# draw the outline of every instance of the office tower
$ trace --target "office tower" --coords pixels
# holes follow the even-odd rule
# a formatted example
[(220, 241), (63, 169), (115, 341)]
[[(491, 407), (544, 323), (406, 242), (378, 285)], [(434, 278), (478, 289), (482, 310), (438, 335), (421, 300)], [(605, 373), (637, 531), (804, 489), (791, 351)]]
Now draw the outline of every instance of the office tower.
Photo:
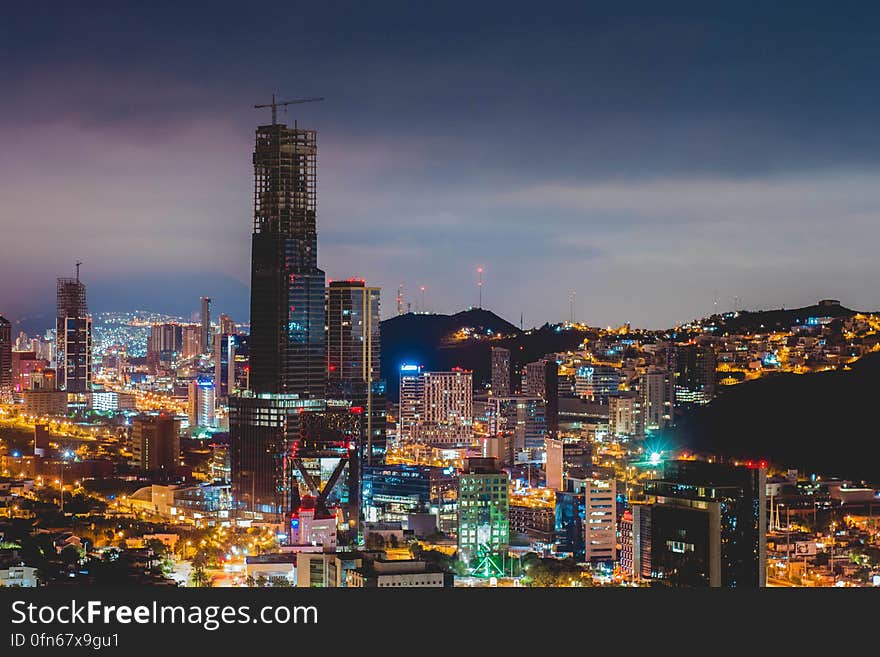
[(528, 363), (524, 367), (523, 372), (522, 393), (529, 396), (535, 396), (543, 398), (546, 392), (546, 367), (547, 359), (541, 359), (537, 361)]
[(236, 333), (236, 326), (233, 320), (228, 315), (224, 314), (220, 314), (218, 322), (218, 333), (223, 334), (231, 335)]
[(505, 397), (510, 395), (510, 383), (511, 379), (510, 362), (510, 352), (507, 348), (493, 346), (490, 350), (491, 356), (491, 395)]
[(644, 436), (643, 405), (640, 397), (634, 393), (626, 392), (614, 397), (609, 397), (609, 432), (611, 436), (639, 438)]
[(254, 215), (252, 245), (251, 317), (250, 345), (251, 388), (257, 393), (296, 394), (302, 399), (324, 399), (326, 375), (325, 320), (325, 275), (317, 265), (316, 197), (317, 159), (316, 132), (274, 124), (257, 127), (254, 156)]
[(201, 327), (197, 325), (187, 325), (182, 327), (182, 343), (181, 358), (186, 359), (195, 358), (201, 354), (203, 336)]
[(590, 476), (592, 469), (592, 449), (590, 443), (586, 440), (578, 438), (546, 438), (546, 454), (545, 470), (546, 476), (546, 487), (559, 491), (567, 490), (566, 482), (569, 478), (583, 480)]
[(652, 370), (639, 377), (639, 389), (644, 429), (648, 431), (662, 430), (672, 425), (674, 409), (675, 393), (674, 378), (669, 372)]
[(589, 478), (586, 482), (585, 489), (585, 559), (593, 563), (602, 562), (608, 563), (613, 562), (617, 559), (617, 525), (616, 502), (616, 483), (614, 479), (606, 480)]
[(416, 440), (429, 444), (453, 446), (467, 446), (473, 443), (473, 372), (457, 369), (445, 372), (426, 372), (422, 374), (423, 383), (422, 420), (416, 427)]
[(344, 400), (350, 402), (353, 407), (363, 407), (366, 439), (363, 449), (364, 463), (381, 462), (385, 452), (385, 384), (380, 378), (380, 288), (366, 286), (363, 280), (330, 281), (327, 291), (327, 399)]
[(665, 464), (663, 478), (646, 482), (645, 491), (648, 504), (633, 505), (635, 571), (672, 586), (756, 588), (764, 586), (766, 581), (766, 467), (743, 467), (698, 461), (670, 461)]
[(424, 383), (421, 365), (402, 364), (400, 368), (398, 421), (397, 440), (402, 441), (410, 441), (415, 440), (417, 426), (421, 423), (423, 416)]
[(11, 323), (0, 314), (0, 397), (6, 396), (11, 394), (13, 386), (12, 345), (12, 340)]
[(201, 297), (201, 328), (200, 353), (211, 353), (211, 316), (210, 311), (211, 297)]
[(170, 359), (173, 355), (181, 352), (183, 339), (181, 324), (166, 323), (152, 325), (150, 335), (148, 341), (148, 354), (155, 354), (161, 357)]
[(160, 415), (141, 415), (132, 419), (132, 449), (134, 456), (134, 465), (144, 472), (159, 473), (174, 475), (179, 463), (180, 448), (179, 429), (179, 421), (169, 414)]
[(235, 365), (235, 336), (220, 331), (215, 335), (213, 347), (214, 370), (214, 379), (218, 403), (223, 404), (227, 402), (229, 394), (234, 387), (235, 379), (234, 369)]
[(88, 312), (86, 300), (86, 287), (79, 279), (79, 266), (77, 266), (77, 278), (57, 278), (56, 350), (58, 388), (69, 393), (86, 393), (91, 390), (92, 374), (92, 320)]
[(547, 430), (546, 403), (542, 397), (519, 396), (497, 397), (491, 396), (484, 398), (483, 405), (487, 434), (492, 445), (491, 455), (496, 457), (502, 465), (514, 463), (516, 454), (527, 450), (536, 450), (543, 449), (545, 445), (545, 438), (549, 435)]
[(602, 404), (607, 404), (610, 397), (618, 395), (619, 390), (620, 372), (617, 368), (606, 366), (581, 366), (576, 371), (576, 392), (579, 397)]
[(554, 357), (548, 357), (525, 365), (523, 370), (522, 391), (524, 395), (540, 397), (546, 401), (545, 414), (548, 434), (554, 437), (558, 434), (559, 384), (558, 371), (558, 364)]
[(189, 383), (188, 390), (188, 414), (191, 428), (216, 428), (215, 412), (216, 404), (216, 395), (215, 382), (210, 378), (201, 376)]
[(364, 466), (362, 473), (363, 506), (363, 519), (368, 522), (386, 521), (404, 523), (406, 527), (414, 517), (434, 516), (433, 522), (440, 531), (450, 534), (457, 533), (458, 478), (454, 468), (434, 466), (405, 464)]
[(508, 475), (496, 467), (495, 458), (472, 458), (467, 460), (459, 481), (458, 528), (458, 544), (460, 557), (475, 575), (492, 576), (503, 575), (505, 571), (505, 559), (509, 544), (509, 520)]
[(674, 350), (674, 357), (675, 365), (674, 374), (675, 402), (687, 404), (707, 404), (714, 398), (716, 381), (716, 361), (713, 348), (708, 345), (685, 344), (676, 346)]
[(628, 509), (623, 512), (619, 522), (620, 543), (619, 562), (621, 571), (629, 578), (633, 578), (635, 574), (634, 565), (634, 531), (633, 512)]

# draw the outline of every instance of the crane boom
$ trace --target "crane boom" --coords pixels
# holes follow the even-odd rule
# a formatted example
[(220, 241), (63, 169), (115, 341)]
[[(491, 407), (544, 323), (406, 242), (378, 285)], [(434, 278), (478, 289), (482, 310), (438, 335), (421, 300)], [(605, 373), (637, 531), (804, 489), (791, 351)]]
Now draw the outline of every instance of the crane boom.
[(272, 96), (272, 102), (267, 104), (258, 104), (254, 105), (254, 109), (271, 108), (272, 112), (272, 123), (274, 126), (277, 122), (277, 107), (286, 107), (287, 105), (323, 101), (324, 97), (313, 97), (289, 100), (287, 101), (276, 101), (275, 93)]

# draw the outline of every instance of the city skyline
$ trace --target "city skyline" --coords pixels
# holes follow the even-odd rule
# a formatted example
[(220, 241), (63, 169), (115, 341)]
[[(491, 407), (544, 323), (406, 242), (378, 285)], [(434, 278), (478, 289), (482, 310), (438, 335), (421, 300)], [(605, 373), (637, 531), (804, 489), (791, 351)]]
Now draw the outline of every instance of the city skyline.
[(361, 276), (390, 296), (402, 282), (405, 298), (417, 307), (424, 284), (427, 309), (448, 314), (478, 304), (477, 267), (484, 267), (483, 306), (516, 324), (522, 312), (526, 327), (569, 318), (569, 292), (576, 289), (575, 320), (601, 326), (667, 327), (735, 305), (751, 309), (805, 306), (827, 297), (862, 311), (880, 307), (872, 282), (880, 273), (871, 248), (880, 201), (870, 82), (877, 74), (866, 14), (827, 13), (807, 3), (794, 16), (780, 7), (761, 12), (759, 24), (747, 7), (670, 12), (586, 6), (531, 16), (525, 31), (522, 7), (512, 4), (507, 17), (487, 9), (469, 8), (467, 21), (455, 20), (460, 7), (436, 9), (388, 5), (368, 15), (355, 9), (342, 17), (314, 10), (303, 29), (282, 17), (268, 28), (262, 14), (176, 9), (174, 22), (157, 7), (146, 17), (127, 7), (102, 16), (56, 12), (36, 23), (17, 7), (9, 24), (40, 24), (3, 35), (20, 67), (3, 69), (10, 100), (0, 111), (5, 230), (12, 244), (40, 244), (44, 258), (30, 258), (26, 248), (12, 249), (6, 265), (18, 275), (0, 281), (1, 312), (11, 319), (50, 313), (53, 281), (81, 259), (92, 312), (145, 308), (185, 314), (202, 295), (240, 322), (247, 316), (250, 213), (247, 163), (253, 124), (269, 122), (269, 111), (251, 109), (276, 92), (285, 98), (321, 94), (326, 102), (291, 109), (278, 120), (318, 131), (322, 149), (319, 211), (323, 243), (319, 264), (330, 280)]

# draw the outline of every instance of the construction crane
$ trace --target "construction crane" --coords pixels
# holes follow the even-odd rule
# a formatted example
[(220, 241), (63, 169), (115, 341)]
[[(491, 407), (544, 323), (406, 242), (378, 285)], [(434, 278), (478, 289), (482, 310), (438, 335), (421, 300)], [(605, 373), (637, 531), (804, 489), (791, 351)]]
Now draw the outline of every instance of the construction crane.
[(254, 109), (271, 108), (272, 112), (272, 125), (277, 124), (277, 107), (285, 107), (292, 104), (299, 104), (312, 102), (323, 101), (324, 97), (314, 97), (290, 100), (288, 101), (276, 101), (276, 97), (274, 93), (272, 96), (272, 102), (268, 104), (260, 104), (254, 105)]

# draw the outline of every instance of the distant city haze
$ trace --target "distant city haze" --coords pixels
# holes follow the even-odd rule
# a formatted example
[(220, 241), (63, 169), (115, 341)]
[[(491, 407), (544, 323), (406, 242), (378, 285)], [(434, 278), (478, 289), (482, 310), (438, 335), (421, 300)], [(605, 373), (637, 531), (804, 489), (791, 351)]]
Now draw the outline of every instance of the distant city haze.
[(429, 310), (449, 314), (478, 303), (478, 266), (483, 268), (482, 306), (527, 327), (570, 319), (570, 292), (574, 290), (574, 319), (591, 324), (662, 328), (722, 310), (805, 306), (830, 297), (853, 309), (880, 310), (880, 134), (877, 109), (880, 60), (876, 31), (880, 6), (804, 3), (795, 7), (744, 2), (728, 6), (585, 3), (536, 11), (533, 3), (507, 2), (503, 11), (476, 3), (409, 3), (252, 7), (217, 2), (206, 5), (9, 6), (0, 27), (0, 144), (0, 315), (53, 326), (55, 277), (72, 275), (79, 259), (91, 312), (142, 309), (192, 316), (202, 296), (212, 297), (214, 312), (248, 321), (254, 127), (270, 122), (270, 112), (251, 107), (278, 97), (325, 96), (326, 101), (292, 107), (278, 121), (318, 130), (318, 263), (330, 280), (355, 276), (382, 288), (382, 318), (395, 315), (398, 285), (411, 309)]

